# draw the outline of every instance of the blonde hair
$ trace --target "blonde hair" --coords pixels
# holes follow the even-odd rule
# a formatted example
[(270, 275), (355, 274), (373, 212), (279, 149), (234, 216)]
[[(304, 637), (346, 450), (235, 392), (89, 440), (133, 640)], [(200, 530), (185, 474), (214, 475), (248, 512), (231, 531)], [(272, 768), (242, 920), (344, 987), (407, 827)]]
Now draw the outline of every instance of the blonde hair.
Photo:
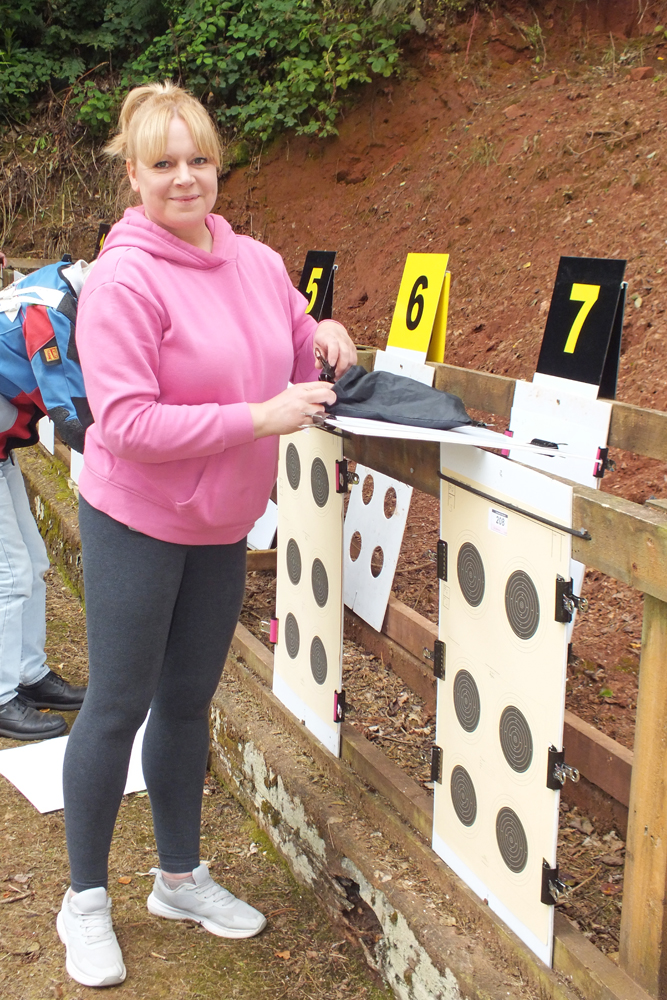
[(179, 117), (187, 124), (197, 149), (219, 168), (221, 164), (222, 153), (220, 140), (212, 120), (202, 105), (191, 94), (170, 82), (150, 84), (132, 89), (124, 100), (119, 117), (118, 132), (105, 147), (104, 152), (110, 157), (121, 157), (135, 164), (138, 159), (147, 164), (157, 162), (163, 155), (167, 145), (169, 125), (174, 115)]

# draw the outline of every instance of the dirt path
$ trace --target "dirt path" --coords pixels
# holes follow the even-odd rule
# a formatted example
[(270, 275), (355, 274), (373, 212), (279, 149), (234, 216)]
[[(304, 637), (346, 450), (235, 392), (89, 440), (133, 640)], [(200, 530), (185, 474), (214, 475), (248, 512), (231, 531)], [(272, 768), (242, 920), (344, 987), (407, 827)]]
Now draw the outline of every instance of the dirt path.
[[(129, 973), (121, 993), (127, 1000), (205, 998), (232, 1000), (333, 1000), (388, 998), (392, 994), (378, 983), (340, 927), (334, 926), (311, 893), (297, 884), (262, 832), (249, 819), (232, 796), (210, 778), (205, 791), (203, 818), (203, 854), (216, 878), (270, 915), (269, 929), (253, 941), (230, 942), (215, 937), (190, 923), (164, 921), (150, 915), (144, 905), (152, 884), (148, 871), (156, 862), (148, 797), (141, 793), (123, 799), (111, 856), (110, 890), (114, 906), (114, 921)], [(80, 986), (66, 977), (63, 952), (55, 930), (55, 916), (68, 883), (63, 816), (59, 813), (41, 816), (4, 778), (0, 778), (0, 991), (3, 1000), (42, 1000), (99, 997), (99, 991)], [(86, 658), (85, 620), (78, 603), (53, 571), (48, 582), (48, 661), (57, 667), (64, 662), (68, 677), (84, 682)], [(18, 744), (0, 739), (0, 750)]]

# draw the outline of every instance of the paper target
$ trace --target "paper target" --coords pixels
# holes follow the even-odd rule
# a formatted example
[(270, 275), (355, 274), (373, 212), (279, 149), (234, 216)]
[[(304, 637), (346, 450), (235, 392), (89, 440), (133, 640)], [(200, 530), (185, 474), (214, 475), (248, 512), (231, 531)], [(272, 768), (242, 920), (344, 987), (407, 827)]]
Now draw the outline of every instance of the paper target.
[(275, 647), (273, 691), (276, 695), (335, 756), (340, 754), (340, 724), (334, 721), (334, 697), (342, 682), (342, 546), (343, 512), (342, 495), (336, 492), (336, 462), (342, 459), (342, 439), (316, 428), (310, 428), (281, 439), (278, 484), (278, 535), (276, 613), (278, 621), (278, 639)]
[(343, 559), (344, 573), (344, 603), (379, 632), (382, 627), (400, 550), (412, 493), (412, 488), (368, 468), (357, 465), (356, 470), (360, 484), (352, 486), (344, 529)]
[[(442, 472), (455, 482), (441, 483), (441, 534), (449, 553), (447, 579), (440, 584), (440, 638), (446, 643), (446, 677), (438, 682), (436, 741), (442, 752), (442, 781), (435, 784), (433, 848), (546, 964), (552, 964), (553, 908), (541, 903), (542, 863), (555, 864), (558, 823), (558, 793), (546, 788), (549, 745), (562, 746), (567, 648), (567, 626), (555, 621), (556, 577), (568, 574), (571, 548), (570, 535), (503, 507), (502, 501), (570, 527), (572, 489), (532, 470), (479, 450), (442, 446)], [(494, 498), (492, 502), (463, 489), (466, 484)]]

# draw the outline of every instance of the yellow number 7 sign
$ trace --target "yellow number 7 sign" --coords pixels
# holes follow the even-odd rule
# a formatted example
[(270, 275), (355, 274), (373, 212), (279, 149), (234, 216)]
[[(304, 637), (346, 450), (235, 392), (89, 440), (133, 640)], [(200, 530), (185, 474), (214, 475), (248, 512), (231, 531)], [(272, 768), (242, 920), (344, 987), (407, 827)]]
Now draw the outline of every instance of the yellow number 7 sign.
[(421, 356), (420, 360), (443, 361), (444, 353), (449, 285), (449, 275), (447, 271), (448, 254), (410, 253), (407, 257), (386, 347), (415, 352)]

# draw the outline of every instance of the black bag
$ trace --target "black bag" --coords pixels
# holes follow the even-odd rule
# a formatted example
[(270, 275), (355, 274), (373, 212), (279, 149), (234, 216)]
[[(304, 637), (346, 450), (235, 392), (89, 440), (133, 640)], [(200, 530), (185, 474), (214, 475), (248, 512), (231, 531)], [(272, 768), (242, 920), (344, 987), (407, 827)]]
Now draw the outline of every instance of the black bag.
[(352, 366), (332, 387), (337, 397), (337, 402), (324, 408), (334, 416), (357, 417), (420, 427), (447, 430), (476, 423), (467, 413), (460, 398), (452, 394), (440, 391), (408, 377), (382, 371), (366, 372), (362, 366)]

